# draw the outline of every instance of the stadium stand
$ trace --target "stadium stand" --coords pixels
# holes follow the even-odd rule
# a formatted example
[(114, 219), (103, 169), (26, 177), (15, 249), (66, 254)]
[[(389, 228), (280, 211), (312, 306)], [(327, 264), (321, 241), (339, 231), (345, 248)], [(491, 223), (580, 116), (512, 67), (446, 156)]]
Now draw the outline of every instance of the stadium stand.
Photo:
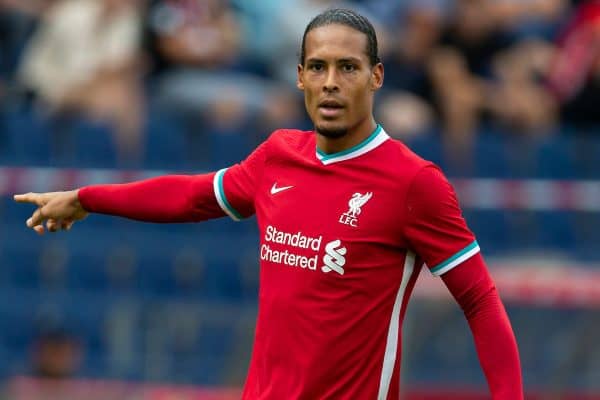
[[(250, 117), (221, 116), (213, 103), (207, 111), (174, 110), (160, 105), (156, 88), (163, 75), (153, 70), (145, 83), (146, 94), (141, 161), (128, 164), (118, 157), (113, 125), (76, 112), (55, 118), (25, 89), (17, 86), (17, 64), (27, 42), (21, 35), (6, 53), (0, 27), (0, 283), (0, 378), (31, 374), (31, 358), (36, 337), (48, 329), (59, 328), (82, 342), (83, 360), (76, 377), (218, 386), (241, 386), (249, 356), (258, 288), (257, 235), (252, 222), (235, 223), (226, 219), (199, 224), (166, 225), (146, 224), (94, 215), (67, 234), (36, 237), (23, 226), (31, 211), (28, 207), (14, 204), (9, 196), (15, 192), (52, 190), (99, 182), (122, 182), (167, 172), (196, 173), (213, 170), (241, 160), (274, 126), (306, 126), (305, 119), (275, 118), (273, 110), (243, 109)], [(580, 274), (599, 288), (600, 276), (600, 119), (589, 125), (567, 120), (536, 133), (524, 133), (494, 116), (487, 109), (459, 166), (448, 157), (446, 126), (442, 118), (412, 137), (401, 137), (416, 153), (441, 165), (455, 185), (467, 219), (491, 267), (499, 273), (500, 295), (506, 293), (508, 309), (520, 345), (526, 388), (531, 392), (560, 396), (568, 392), (600, 392), (600, 350), (591, 340), (600, 336), (597, 308), (600, 304), (600, 291), (566, 287)], [(441, 302), (424, 287), (407, 314), (403, 361), (406, 386), (483, 388), (485, 384), (465, 321), (453, 301)], [(235, 13), (258, 19), (278, 12), (276, 6), (236, 0), (229, 6)], [(276, 75), (241, 51), (227, 64), (219, 65), (231, 72), (262, 71), (257, 75)], [(392, 34), (397, 20), (389, 21), (391, 1), (360, 1)], [(549, 24), (556, 31), (564, 22), (563, 14), (527, 26)], [(443, 108), (431, 93), (416, 91), (435, 109)], [(422, 12), (417, 4), (393, 12), (403, 15)], [(493, 62), (489, 59), (484, 72), (472, 72), (482, 79), (493, 73)], [(527, 38), (513, 26), (510, 36), (521, 41)], [(517, 265), (503, 276), (501, 271), (506, 264)], [(9, 12), (0, 3), (0, 15), (6, 19)], [(394, 90), (406, 90), (398, 83)]]

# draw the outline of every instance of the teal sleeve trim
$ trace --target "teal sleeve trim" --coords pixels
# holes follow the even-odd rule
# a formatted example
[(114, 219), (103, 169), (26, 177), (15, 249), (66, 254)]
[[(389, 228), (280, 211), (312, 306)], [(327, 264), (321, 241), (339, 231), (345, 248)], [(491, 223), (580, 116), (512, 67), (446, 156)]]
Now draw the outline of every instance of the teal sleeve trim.
[(433, 274), (438, 276), (450, 270), (456, 266), (460, 264), (475, 254), (477, 254), (480, 250), (479, 246), (476, 240), (470, 244), (441, 263), (429, 269)]
[(238, 221), (244, 218), (238, 211), (234, 209), (228, 201), (225, 194), (223, 183), (223, 178), (227, 168), (225, 168), (218, 171), (215, 176), (213, 184), (214, 188), (215, 194), (217, 201), (221, 207), (233, 220)]

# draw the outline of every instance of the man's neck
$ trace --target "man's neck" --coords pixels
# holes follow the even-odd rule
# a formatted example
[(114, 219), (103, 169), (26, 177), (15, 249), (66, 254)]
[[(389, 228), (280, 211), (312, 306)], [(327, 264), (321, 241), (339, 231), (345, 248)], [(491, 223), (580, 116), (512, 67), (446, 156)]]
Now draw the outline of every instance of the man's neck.
[(317, 148), (322, 152), (326, 154), (333, 154), (352, 148), (365, 140), (374, 132), (377, 127), (377, 125), (372, 117), (371, 117), (347, 132), (344, 136), (337, 138), (329, 138), (322, 135), (317, 132), (316, 135), (316, 140)]

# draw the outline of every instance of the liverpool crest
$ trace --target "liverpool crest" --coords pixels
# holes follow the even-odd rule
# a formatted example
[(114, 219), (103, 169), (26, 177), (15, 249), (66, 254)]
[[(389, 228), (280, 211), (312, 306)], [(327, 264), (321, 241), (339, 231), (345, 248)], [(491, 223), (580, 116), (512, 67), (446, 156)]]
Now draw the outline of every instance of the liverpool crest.
[(348, 203), (349, 208), (348, 211), (342, 214), (339, 219), (340, 223), (356, 227), (358, 226), (358, 216), (361, 214), (362, 210), (361, 208), (370, 200), (372, 196), (372, 192), (368, 192), (364, 194), (358, 193), (354, 193)]

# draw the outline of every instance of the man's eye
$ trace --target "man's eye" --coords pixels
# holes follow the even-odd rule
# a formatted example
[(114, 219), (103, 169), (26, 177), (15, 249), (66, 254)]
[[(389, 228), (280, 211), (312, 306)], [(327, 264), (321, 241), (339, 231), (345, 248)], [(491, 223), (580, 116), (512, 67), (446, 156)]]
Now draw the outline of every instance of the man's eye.
[(313, 64), (309, 66), (309, 69), (313, 71), (322, 71), (323, 69), (323, 65), (321, 64)]
[(343, 67), (343, 71), (346, 72), (352, 72), (356, 70), (356, 69), (355, 65), (351, 64), (344, 64)]

